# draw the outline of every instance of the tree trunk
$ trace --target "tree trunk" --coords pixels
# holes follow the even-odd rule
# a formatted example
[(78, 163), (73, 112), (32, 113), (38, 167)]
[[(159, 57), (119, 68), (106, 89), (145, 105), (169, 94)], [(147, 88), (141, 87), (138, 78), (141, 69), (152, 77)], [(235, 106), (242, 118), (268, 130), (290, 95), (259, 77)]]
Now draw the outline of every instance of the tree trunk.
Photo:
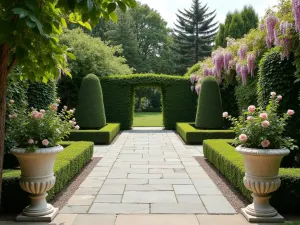
[(0, 45), (0, 203), (1, 205), (2, 185), (2, 177), (3, 167), (4, 147), (5, 127), (6, 106), (6, 95), (7, 87), (8, 73), (9, 53), (10, 51), (9, 46), (5, 45), (7, 44), (4, 44)]

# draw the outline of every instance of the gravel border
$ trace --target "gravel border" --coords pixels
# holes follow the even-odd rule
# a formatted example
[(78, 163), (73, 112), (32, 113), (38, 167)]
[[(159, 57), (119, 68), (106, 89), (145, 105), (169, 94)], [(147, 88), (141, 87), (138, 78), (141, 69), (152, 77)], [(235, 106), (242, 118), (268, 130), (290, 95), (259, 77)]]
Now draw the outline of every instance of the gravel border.
[[(73, 195), (80, 185), (85, 179), (97, 164), (102, 158), (100, 157), (93, 157), (72, 180), (68, 183), (66, 187), (55, 196), (49, 203), (51, 203), (54, 207), (61, 208), (65, 205), (71, 196)], [(9, 213), (1, 212), (0, 215), (0, 221), (15, 221), (16, 216), (20, 213)]]
[(212, 165), (203, 157), (197, 156), (195, 156), (196, 161), (197, 161), (207, 174), (212, 180), (220, 190), (223, 194), (224, 196), (238, 213), (240, 212), (240, 209), (246, 207), (249, 203), (245, 197), (240, 194), (238, 190), (236, 190), (226, 178), (224, 178), (222, 174)]

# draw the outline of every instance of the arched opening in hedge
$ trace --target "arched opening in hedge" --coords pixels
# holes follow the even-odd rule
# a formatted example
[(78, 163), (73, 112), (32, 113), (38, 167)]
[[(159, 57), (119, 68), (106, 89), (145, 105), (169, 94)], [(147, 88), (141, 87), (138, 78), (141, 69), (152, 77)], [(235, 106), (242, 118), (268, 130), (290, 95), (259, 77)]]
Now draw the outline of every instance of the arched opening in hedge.
[(195, 120), (195, 114), (196, 110), (197, 98), (196, 94), (191, 91), (189, 78), (185, 77), (172, 76), (168, 75), (144, 74), (137, 75), (127, 75), (109, 76), (101, 78), (101, 83), (103, 91), (103, 95), (107, 122), (112, 123), (120, 123), (123, 130), (130, 129), (133, 123), (134, 107), (134, 89), (139, 86), (145, 86), (158, 87), (161, 89), (162, 99), (163, 126), (167, 129), (175, 129), (176, 123), (179, 122), (191, 122)]

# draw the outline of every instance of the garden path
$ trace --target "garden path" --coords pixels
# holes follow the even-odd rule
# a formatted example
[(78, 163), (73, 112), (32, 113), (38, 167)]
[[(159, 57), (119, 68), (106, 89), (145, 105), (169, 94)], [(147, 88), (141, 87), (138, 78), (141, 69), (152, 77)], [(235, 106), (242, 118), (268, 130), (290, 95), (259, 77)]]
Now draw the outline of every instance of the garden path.
[[(60, 211), (54, 221), (49, 224), (56, 225), (60, 224), (69, 225), (163, 225), (187, 225), (244, 225), (248, 224), (244, 218), (237, 213), (210, 178), (194, 158), (194, 156), (203, 156), (202, 146), (185, 145), (173, 131), (167, 131), (160, 128), (135, 128), (129, 131), (123, 131), (111, 145), (105, 146), (95, 146), (94, 157), (104, 157), (87, 177), (67, 203)], [(49, 223), (34, 223), (38, 224), (47, 224)], [(6, 224), (16, 224), (10, 222)]]

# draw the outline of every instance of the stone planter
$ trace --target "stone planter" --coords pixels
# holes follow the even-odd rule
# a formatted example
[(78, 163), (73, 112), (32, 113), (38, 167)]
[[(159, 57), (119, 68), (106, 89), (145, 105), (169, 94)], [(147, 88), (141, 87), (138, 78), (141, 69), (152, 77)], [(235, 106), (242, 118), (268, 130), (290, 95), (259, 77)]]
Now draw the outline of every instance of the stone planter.
[(276, 210), (269, 204), (269, 200), (271, 196), (271, 193), (275, 191), (280, 187), (281, 181), (278, 175), (280, 165), (282, 158), (290, 153), (290, 151), (286, 149), (255, 149), (239, 146), (235, 149), (243, 155), (245, 166), (246, 171), (244, 179), (243, 179), (245, 187), (252, 192), (253, 203), (241, 210), (243, 214), (249, 222), (281, 222), (285, 219), (280, 215), (278, 214)]
[(46, 199), (47, 193), (54, 185), (56, 181), (53, 171), (54, 164), (57, 154), (63, 150), (63, 146), (55, 146), (57, 147), (41, 148), (34, 152), (26, 152), (26, 149), (22, 148), (16, 148), (11, 150), (11, 153), (15, 155), (19, 162), (21, 168), (21, 172), (20, 185), (22, 189), (30, 194), (31, 201), (30, 205), (25, 208), (22, 213), (17, 218), (18, 221), (50, 221), (54, 218), (58, 211), (58, 209), (47, 203)]

